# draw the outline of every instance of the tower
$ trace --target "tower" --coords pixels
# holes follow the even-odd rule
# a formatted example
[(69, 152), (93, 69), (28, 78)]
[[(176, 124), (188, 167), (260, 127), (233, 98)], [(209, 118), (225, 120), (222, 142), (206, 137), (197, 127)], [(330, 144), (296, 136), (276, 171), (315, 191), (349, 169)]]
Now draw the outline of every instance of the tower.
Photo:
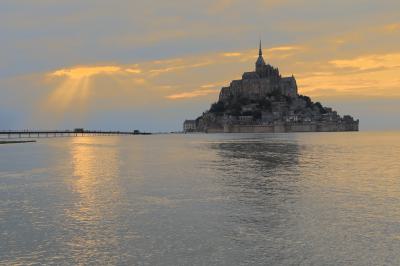
[(262, 55), (262, 46), (261, 41), (260, 39), (259, 48), (259, 55), (257, 60), (255, 64), (256, 68), (257, 75), (258, 74), (261, 78), (264, 74), (265, 66), (266, 65)]

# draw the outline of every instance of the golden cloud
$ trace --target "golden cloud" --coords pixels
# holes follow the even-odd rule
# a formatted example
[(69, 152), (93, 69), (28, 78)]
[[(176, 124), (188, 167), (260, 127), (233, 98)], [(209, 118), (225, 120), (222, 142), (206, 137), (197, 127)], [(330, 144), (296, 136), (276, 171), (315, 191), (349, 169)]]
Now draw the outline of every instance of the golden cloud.
[(364, 70), (378, 68), (383, 68), (381, 67), (387, 68), (400, 67), (400, 53), (395, 53), (391, 54), (385, 54), (381, 55), (377, 54), (361, 56), (356, 58), (344, 60), (332, 60), (328, 62), (336, 67), (341, 68), (353, 68), (361, 70)]
[(384, 31), (389, 32), (393, 32), (400, 31), (400, 23), (392, 23), (394, 24), (390, 24), (386, 25), (383, 27)]
[(242, 55), (242, 53), (236, 52), (232, 52), (228, 53), (223, 53), (222, 55), (226, 57), (237, 57)]
[(176, 71), (181, 70), (192, 68), (197, 68), (206, 66), (212, 64), (213, 62), (209, 60), (210, 61), (201, 62), (193, 64), (181, 64), (164, 67), (165, 68), (152, 69), (149, 71), (153, 76), (156, 75), (168, 72), (172, 72)]
[(219, 93), (219, 90), (217, 89), (209, 89), (205, 90), (203, 89), (201, 90), (196, 90), (189, 92), (184, 92), (170, 95), (166, 96), (167, 99), (176, 100), (182, 99), (193, 98), (202, 96), (206, 96), (210, 94), (215, 94)]
[[(398, 89), (400, 86), (400, 72), (400, 67), (390, 67), (395, 64), (382, 65), (381, 68), (374, 68), (375, 65), (361, 66), (358, 64), (367, 60), (354, 60), (349, 59), (347, 63), (339, 63), (340, 67), (349, 66), (359, 69), (368, 67), (368, 71), (360, 71), (354, 72), (344, 71), (336, 65), (331, 66), (330, 71), (322, 72), (304, 72), (296, 79), (301, 93), (315, 97), (324, 98), (374, 98), (396, 98), (400, 97), (400, 93)], [(365, 56), (364, 58), (370, 58), (375, 56)]]
[(137, 68), (126, 68), (125, 71), (129, 73), (135, 74), (139, 74), (142, 73), (142, 70)]
[(284, 52), (298, 50), (302, 49), (302, 47), (298, 46), (280, 46), (276, 47), (273, 47), (269, 49), (266, 50), (269, 52)]
[(117, 66), (77, 66), (79, 67), (75, 67), (67, 69), (63, 69), (57, 70), (51, 73), (50, 75), (55, 77), (64, 76), (73, 79), (78, 79), (90, 77), (95, 75), (104, 74), (110, 74), (115, 73), (121, 71), (121, 68)]
[(212, 83), (205, 84), (200, 86), (202, 88), (213, 88), (223, 86), (225, 84), (229, 84), (229, 81), (227, 80), (225, 81), (224, 81)]
[[(136, 65), (125, 66), (109, 65), (105, 65), (103, 66), (78, 66), (56, 70), (48, 74), (47, 77), (50, 77), (50, 83), (55, 86), (42, 105), (55, 111), (61, 112), (73, 106), (79, 109), (80, 106), (86, 106), (87, 102), (93, 97), (92, 90), (94, 88), (98, 88), (97, 92), (102, 91), (105, 84), (110, 84), (111, 81), (114, 85), (109, 87), (126, 87), (126, 83), (124, 80), (129, 79), (131, 74), (139, 75), (143, 71)], [(138, 77), (136, 78), (130, 79), (129, 86), (143, 86), (146, 82), (145, 78)], [(96, 80), (99, 76), (105, 76), (108, 80), (104, 85), (100, 85)], [(62, 77), (62, 80), (52, 78)]]

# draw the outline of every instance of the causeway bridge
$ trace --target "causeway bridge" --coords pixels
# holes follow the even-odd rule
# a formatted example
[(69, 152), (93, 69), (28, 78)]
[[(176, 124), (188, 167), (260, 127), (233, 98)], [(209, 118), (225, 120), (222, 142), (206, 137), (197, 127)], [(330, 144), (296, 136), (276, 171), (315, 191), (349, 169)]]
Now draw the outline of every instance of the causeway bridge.
[(0, 138), (2, 139), (9, 138), (7, 139), (16, 138), (39, 138), (62, 137), (67, 137), (88, 136), (104, 136), (127, 135), (150, 135), (150, 133), (141, 132), (137, 130), (131, 131), (114, 131), (92, 130), (76, 129), (74, 130), (4, 130), (0, 131)]

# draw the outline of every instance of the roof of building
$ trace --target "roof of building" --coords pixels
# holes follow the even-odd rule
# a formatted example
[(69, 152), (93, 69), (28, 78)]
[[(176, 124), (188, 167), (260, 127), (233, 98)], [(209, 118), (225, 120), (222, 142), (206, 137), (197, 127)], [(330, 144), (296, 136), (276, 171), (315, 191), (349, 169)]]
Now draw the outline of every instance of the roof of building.
[(242, 79), (259, 79), (259, 75), (255, 72), (245, 72), (244, 74), (243, 72)]

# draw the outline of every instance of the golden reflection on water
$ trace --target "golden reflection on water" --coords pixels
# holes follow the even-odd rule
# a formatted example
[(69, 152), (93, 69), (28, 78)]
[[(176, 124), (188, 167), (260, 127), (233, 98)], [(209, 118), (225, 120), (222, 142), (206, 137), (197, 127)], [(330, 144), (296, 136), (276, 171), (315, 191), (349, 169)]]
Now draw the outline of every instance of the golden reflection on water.
[[(105, 244), (111, 245), (116, 242), (116, 236), (111, 227), (111, 223), (106, 222), (114, 218), (118, 209), (117, 204), (120, 198), (120, 188), (118, 184), (119, 170), (119, 160), (118, 149), (115, 147), (119, 139), (110, 137), (99, 140), (99, 137), (80, 137), (78, 138), (72, 138), (70, 147), (73, 175), (69, 181), (74, 194), (74, 206), (66, 210), (67, 215), (80, 230), (79, 233), (73, 231), (73, 237), (69, 245), (74, 254), (80, 254), (74, 258), (78, 264), (88, 262), (89, 258), (99, 251), (103, 249)], [(102, 262), (107, 261), (107, 258), (99, 258)], [(97, 241), (100, 239), (104, 241)]]

